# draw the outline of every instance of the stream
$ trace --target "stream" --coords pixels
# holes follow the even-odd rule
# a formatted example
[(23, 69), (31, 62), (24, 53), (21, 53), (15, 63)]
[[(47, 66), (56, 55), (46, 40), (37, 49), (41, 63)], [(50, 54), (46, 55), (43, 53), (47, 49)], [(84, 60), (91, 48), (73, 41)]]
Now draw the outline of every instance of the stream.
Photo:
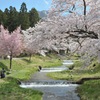
[(71, 81), (61, 80), (54, 80), (46, 76), (47, 73), (51, 72), (55, 72), (60, 71), (67, 70), (69, 69), (65, 66), (70, 65), (74, 63), (70, 60), (64, 60), (62, 64), (62, 66), (51, 68), (41, 68), (43, 69), (39, 72), (36, 72), (32, 77), (30, 81), (26, 82), (22, 82), (20, 86), (20, 87), (25, 88), (33, 88), (31, 89), (42, 91), (44, 93), (43, 96), (43, 100), (80, 100), (80, 98), (79, 98), (77, 93), (76, 92), (77, 86), (79, 85), (75, 84), (71, 84), (73, 83)]

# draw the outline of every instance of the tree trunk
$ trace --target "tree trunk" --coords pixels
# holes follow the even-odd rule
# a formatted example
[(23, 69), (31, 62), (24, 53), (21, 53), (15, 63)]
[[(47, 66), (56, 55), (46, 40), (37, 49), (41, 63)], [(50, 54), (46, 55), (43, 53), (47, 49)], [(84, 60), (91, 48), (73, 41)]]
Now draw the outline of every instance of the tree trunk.
[(30, 54), (29, 61), (31, 61), (32, 54)]
[(12, 55), (10, 55), (10, 70), (12, 67)]
[[(87, 1), (83, 0), (84, 8), (84, 20), (86, 20), (86, 12), (87, 14), (86, 9), (86, 2)], [(85, 23), (85, 28), (87, 31), (87, 25)]]
[(84, 6), (84, 16), (86, 16), (86, 2), (87, 1), (83, 0)]
[(98, 62), (100, 65), (100, 50), (98, 50)]

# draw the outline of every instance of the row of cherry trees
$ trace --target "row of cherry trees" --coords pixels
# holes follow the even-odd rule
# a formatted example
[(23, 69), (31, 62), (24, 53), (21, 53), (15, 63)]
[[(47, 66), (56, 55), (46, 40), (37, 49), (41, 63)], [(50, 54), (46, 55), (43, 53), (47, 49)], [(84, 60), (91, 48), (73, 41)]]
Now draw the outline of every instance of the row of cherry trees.
[[(3, 25), (0, 25), (0, 56), (6, 57), (4, 56), (9, 56), (10, 62), (10, 70), (12, 66), (12, 58), (17, 56), (21, 54), (22, 53), (28, 53), (26, 54), (30, 55), (30, 59), (31, 57), (31, 55), (35, 53), (39, 53), (39, 52), (41, 49), (39, 44), (40, 36), (39, 38), (35, 36), (32, 36), (36, 34), (30, 34), (34, 32), (34, 28), (30, 28), (25, 31), (23, 29), (22, 31), (20, 27), (19, 27), (11, 33), (6, 29), (5, 29)], [(32, 38), (33, 37), (35, 38)]]
[(31, 37), (31, 43), (33, 44), (35, 40), (38, 45), (39, 49), (41, 48), (42, 49), (54, 50), (58, 52), (62, 49), (63, 50), (67, 50), (69, 49), (72, 53), (75, 52), (87, 55), (89, 57), (94, 56), (98, 56), (99, 59), (100, 57), (100, 50), (99, 46), (100, 42), (100, 36), (99, 38), (100, 32), (100, 0), (52, 0), (52, 6), (49, 12), (47, 20), (41, 21), (35, 26), (35, 28), (29, 29), (30, 31), (33, 29), (34, 31), (32, 36)]
[[(76, 52), (79, 54), (81, 54), (84, 59), (87, 57), (83, 57), (83, 54), (91, 58), (91, 56), (98, 56), (100, 62), (100, 0), (52, 0), (52, 6), (49, 12), (48, 17), (48, 18), (39, 22), (35, 25), (35, 27), (27, 29), (22, 31), (23, 35), (20, 34), (20, 28), (17, 29), (11, 34), (6, 30), (2, 27), (1, 26), (0, 41), (0, 46), (2, 49), (0, 50), (0, 54), (9, 55), (10, 55), (10, 60), (12, 60), (12, 56), (14, 55), (21, 54), (23, 47), (25, 51), (30, 54), (30, 58), (33, 53), (41, 52), (39, 51), (44, 50), (53, 50), (59, 53), (60, 50), (70, 50), (71, 53)], [(18, 48), (19, 46), (19, 50)]]
[[(67, 34), (66, 33), (62, 33), (58, 32), (61, 31), (56, 27), (60, 24), (59, 23), (55, 25), (57, 25), (53, 30), (54, 24), (51, 23), (47, 21), (45, 22), (39, 22), (36, 26), (35, 28), (30, 28), (25, 31), (21, 31), (20, 27), (19, 27), (14, 31), (11, 33), (1, 25), (0, 28), (0, 55), (7, 56), (9, 55), (10, 57), (10, 68), (11, 70), (12, 62), (12, 57), (15, 56), (16, 56), (23, 52), (23, 51), (31, 55), (35, 53), (39, 53), (42, 50), (53, 50), (59, 53), (59, 51), (60, 49), (65, 50), (69, 49), (70, 51), (70, 53), (77, 52), (79, 54), (86, 54), (90, 56), (98, 56), (100, 62), (100, 38), (98, 34), (98, 39), (93, 39), (89, 38), (81, 39), (74, 38), (74, 39)], [(87, 57), (87, 55), (85, 58), (83, 57), (86, 61), (88, 61)], [(86, 62), (84, 63), (86, 64)], [(47, 26), (49, 27), (46, 27)]]
[[(71, 36), (65, 32), (63, 31), (66, 31), (66, 24), (62, 27), (59, 25), (62, 24), (62, 26), (65, 21), (64, 20), (60, 20), (62, 21), (60, 24), (59, 20), (61, 19), (58, 19), (54, 20), (59, 22), (54, 22), (56, 23), (49, 21), (40, 22), (34, 27), (36, 28), (31, 28), (26, 31), (25, 30), (25, 34), (29, 34), (28, 35), (31, 37), (29, 39), (32, 45), (34, 44), (38, 49), (35, 50), (39, 50), (42, 49), (49, 50), (53, 50), (59, 53), (59, 50), (70, 50), (71, 53), (75, 53), (75, 52), (81, 55), (86, 54), (90, 56), (98, 56), (99, 53), (98, 53), (100, 49), (99, 50), (100, 44), (99, 46), (100, 41), (99, 34), (98, 35), (98, 40), (97, 38), (91, 39), (91, 38), (87, 36), (86, 38), (75, 37)], [(26, 46), (29, 47), (30, 43)], [(29, 49), (33, 49), (31, 46)], [(30, 36), (30, 32), (32, 35)], [(31, 52), (32, 53), (34, 50), (31, 51)], [(27, 35), (26, 37), (28, 37)]]

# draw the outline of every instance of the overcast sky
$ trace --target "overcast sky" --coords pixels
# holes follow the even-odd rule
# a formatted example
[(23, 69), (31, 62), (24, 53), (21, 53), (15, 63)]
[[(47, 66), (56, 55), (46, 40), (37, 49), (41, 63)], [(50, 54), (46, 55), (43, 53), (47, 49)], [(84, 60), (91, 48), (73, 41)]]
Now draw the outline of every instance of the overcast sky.
[(31, 8), (35, 8), (39, 11), (44, 10), (48, 10), (50, 8), (51, 2), (53, 0), (0, 0), (0, 8), (3, 12), (5, 8), (9, 8), (10, 6), (15, 7), (16, 7), (16, 8), (18, 12), (20, 8), (22, 3), (25, 2), (28, 10), (31, 10)]

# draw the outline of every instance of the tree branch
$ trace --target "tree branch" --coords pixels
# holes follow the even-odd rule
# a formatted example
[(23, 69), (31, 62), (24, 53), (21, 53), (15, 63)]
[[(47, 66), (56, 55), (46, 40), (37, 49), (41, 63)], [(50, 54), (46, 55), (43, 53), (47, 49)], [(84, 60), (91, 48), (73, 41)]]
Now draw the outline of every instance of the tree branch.
[[(98, 34), (93, 31), (86, 31), (81, 29), (77, 29), (79, 30), (71, 31), (65, 32), (69, 34), (68, 38), (69, 37), (76, 38), (86, 38), (90, 37), (91, 38), (98, 39)], [(78, 33), (78, 35), (76, 34), (75, 33)], [(73, 33), (74, 32), (74, 35)]]

